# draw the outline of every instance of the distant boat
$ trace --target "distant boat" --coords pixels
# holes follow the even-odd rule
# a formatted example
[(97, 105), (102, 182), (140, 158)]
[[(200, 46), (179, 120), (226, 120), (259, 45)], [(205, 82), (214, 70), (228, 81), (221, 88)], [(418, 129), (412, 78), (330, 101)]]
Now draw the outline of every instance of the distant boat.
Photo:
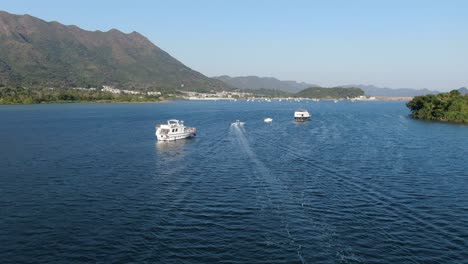
[(264, 121), (266, 123), (270, 123), (274, 120), (271, 118), (265, 118)]
[(298, 109), (300, 110), (296, 110), (294, 114), (294, 120), (298, 122), (304, 122), (310, 120), (311, 116), (309, 112), (308, 111), (303, 109)]
[(196, 136), (196, 129), (192, 127), (185, 127), (184, 122), (175, 119), (167, 120), (167, 124), (161, 124), (156, 127), (156, 133), (155, 133), (157, 140), (164, 141), (171, 141), (188, 138)]
[(337, 103), (338, 101), (339, 100), (334, 100), (334, 103)]
[(240, 120), (236, 120), (236, 122), (232, 123), (238, 126), (242, 126), (246, 123), (245, 122), (241, 122)]

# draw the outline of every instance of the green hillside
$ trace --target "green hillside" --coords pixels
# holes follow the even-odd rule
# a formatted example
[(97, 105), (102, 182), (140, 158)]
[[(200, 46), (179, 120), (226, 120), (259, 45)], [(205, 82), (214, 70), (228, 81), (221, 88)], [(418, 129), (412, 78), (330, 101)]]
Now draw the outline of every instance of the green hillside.
[(329, 88), (316, 87), (312, 87), (303, 90), (295, 94), (298, 97), (310, 98), (329, 99), (339, 99), (354, 98), (360, 96), (364, 96), (364, 91), (359, 88), (343, 88), (339, 87)]
[(47, 87), (99, 87), (103, 85), (109, 85), (129, 89), (146, 89), (150, 90), (173, 89), (200, 91), (221, 90), (229, 87), (223, 82), (209, 78), (189, 68), (156, 46), (143, 36), (136, 32), (126, 34), (114, 29), (107, 32), (96, 31), (92, 32), (83, 30), (75, 26), (66, 26), (56, 22), (47, 22), (28, 15), (13, 15), (0, 10), (0, 86)]

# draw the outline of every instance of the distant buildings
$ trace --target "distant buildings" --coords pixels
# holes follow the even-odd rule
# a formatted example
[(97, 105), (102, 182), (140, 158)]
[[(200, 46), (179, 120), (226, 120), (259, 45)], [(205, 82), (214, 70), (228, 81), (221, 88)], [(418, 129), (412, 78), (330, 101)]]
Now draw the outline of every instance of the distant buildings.
[(100, 90), (104, 92), (109, 92), (115, 94), (120, 94), (122, 91), (120, 89), (116, 89), (111, 86), (101, 86), (104, 87)]
[(376, 100), (376, 97), (361, 96), (354, 98), (356, 100)]
[(125, 90), (121, 90), (122, 93), (135, 95), (139, 94), (143, 94), (141, 92), (137, 91)]
[(160, 92), (147, 92), (147, 95), (152, 96), (157, 96), (163, 94)]
[(162, 94), (163, 93), (155, 91), (145, 92), (135, 91), (129, 90), (125, 90), (117, 89), (111, 86), (102, 86), (104, 87), (100, 90), (104, 92), (109, 92), (115, 94), (123, 94), (140, 95), (145, 94), (151, 96), (158, 96)]
[(188, 92), (182, 92), (185, 96), (184, 95), (184, 99), (193, 100), (230, 100), (241, 99), (245, 99), (253, 95), (251, 93), (241, 92), (235, 92), (227, 91), (215, 92), (213, 91), (212, 93), (208, 93)]

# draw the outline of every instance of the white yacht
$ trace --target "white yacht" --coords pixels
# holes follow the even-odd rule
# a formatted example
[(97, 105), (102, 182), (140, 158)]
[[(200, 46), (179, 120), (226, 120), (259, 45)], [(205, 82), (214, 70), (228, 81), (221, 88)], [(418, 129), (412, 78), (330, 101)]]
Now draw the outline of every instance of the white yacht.
[(157, 140), (164, 141), (171, 141), (181, 139), (188, 138), (196, 136), (196, 129), (192, 127), (187, 127), (185, 126), (183, 121), (180, 121), (175, 119), (167, 120), (167, 124), (161, 124), (156, 126), (156, 132), (155, 134), (157, 138)]
[(273, 119), (268, 117), (269, 118), (265, 118), (264, 121), (266, 123), (270, 123), (274, 120)]
[(300, 110), (296, 110), (294, 114), (294, 120), (300, 122), (304, 122), (310, 120), (311, 116), (309, 112), (308, 111), (303, 109), (298, 109)]

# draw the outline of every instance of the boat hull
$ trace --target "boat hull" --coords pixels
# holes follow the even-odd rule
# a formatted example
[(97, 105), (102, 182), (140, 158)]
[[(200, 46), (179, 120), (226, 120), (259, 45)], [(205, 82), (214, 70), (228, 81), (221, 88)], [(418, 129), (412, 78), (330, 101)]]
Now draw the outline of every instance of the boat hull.
[(156, 137), (158, 141), (172, 141), (184, 139), (191, 138), (195, 136), (195, 134), (189, 133), (181, 133), (183, 134), (173, 135), (160, 135), (156, 134)]
[(305, 122), (310, 120), (312, 118), (310, 117), (295, 117), (294, 120), (296, 122)]

